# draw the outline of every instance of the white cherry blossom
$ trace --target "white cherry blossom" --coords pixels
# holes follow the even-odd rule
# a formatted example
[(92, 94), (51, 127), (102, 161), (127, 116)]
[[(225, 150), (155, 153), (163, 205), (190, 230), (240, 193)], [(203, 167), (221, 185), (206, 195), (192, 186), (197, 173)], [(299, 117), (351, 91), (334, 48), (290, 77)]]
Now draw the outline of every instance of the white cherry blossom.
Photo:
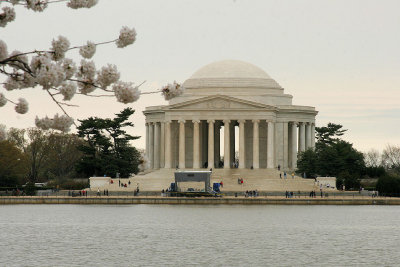
[(92, 42), (88, 41), (86, 45), (82, 46), (79, 51), (80, 55), (85, 58), (89, 58), (88, 59), (92, 58), (96, 51), (96, 44)]
[(2, 8), (3, 13), (0, 13), (0, 27), (5, 27), (7, 24), (8, 23), (14, 20), (16, 16), (15, 12), (13, 8), (7, 6)]
[(31, 69), (34, 74), (37, 74), (42, 66), (46, 66), (51, 64), (51, 61), (50, 54), (46, 53), (36, 56), (32, 57), (31, 61), (30, 66)]
[(97, 4), (98, 2), (98, 0), (69, 0), (71, 1), (67, 3), (67, 6), (73, 9), (84, 8), (90, 8)]
[(0, 107), (1, 107), (7, 104), (7, 100), (2, 92), (1, 94), (0, 92)]
[(120, 34), (118, 40), (116, 41), (117, 47), (122, 48), (134, 43), (134, 42), (136, 39), (136, 32), (134, 28), (130, 29), (129, 27), (125, 26), (121, 29)]
[(0, 60), (4, 59), (8, 57), (8, 52), (6, 43), (4, 41), (0, 40)]
[(104, 89), (113, 83), (117, 82), (118, 81), (120, 77), (120, 73), (118, 71), (116, 66), (114, 65), (109, 64), (106, 66), (102, 67), (100, 71), (98, 71), (97, 76), (97, 83), (100, 87)]
[(62, 83), (65, 78), (65, 74), (63, 69), (60, 65), (52, 63), (48, 63), (50, 64), (42, 65), (41, 67), (37, 73), (36, 79), (37, 83), (43, 86), (43, 89), (49, 89), (53, 87), (57, 87)]
[(62, 63), (62, 66), (65, 73), (66, 79), (69, 79), (76, 73), (77, 69), (75, 62), (71, 59), (65, 58)]
[(39, 119), (36, 115), (35, 122), (36, 127), (37, 127), (44, 130), (50, 130), (48, 129), (52, 128), (53, 123), (52, 119), (51, 119), (46, 116), (45, 118)]
[(64, 97), (63, 99), (64, 101), (69, 100), (71, 100), (75, 94), (77, 89), (77, 86), (75, 82), (63, 82), (61, 85), (60, 92)]
[(17, 89), (21, 88), (20, 87), (20, 82), (11, 76), (7, 78), (5, 82), (4, 87), (6, 90), (11, 91)]
[(138, 88), (139, 87), (134, 87), (132, 83), (119, 81), (113, 85), (113, 89), (118, 102), (121, 102), (125, 104), (134, 102), (138, 100), (140, 96), (140, 92)]
[(37, 116), (35, 119), (35, 125), (39, 128), (46, 130), (53, 129), (58, 130), (64, 132), (69, 132), (71, 127), (74, 122), (72, 118), (65, 115), (61, 115), (56, 114), (53, 118), (48, 118), (47, 116), (43, 118), (39, 119)]
[(95, 65), (93, 61), (81, 60), (81, 66), (80, 66), (76, 75), (78, 78), (89, 79), (94, 79), (94, 78), (96, 74), (96, 69)]
[(23, 114), (27, 113), (29, 108), (28, 103), (24, 98), (19, 98), (19, 101), (15, 107), (16, 112), (22, 114)]
[(65, 53), (68, 51), (70, 44), (70, 43), (67, 38), (64, 37), (59, 35), (58, 40), (54, 40), (53, 38), (51, 50), (55, 53), (52, 54), (54, 60), (58, 61), (59, 60), (63, 59), (65, 57)]
[(65, 115), (58, 116), (60, 115), (56, 114), (53, 119), (53, 123), (52, 128), (63, 132), (69, 132), (70, 130), (70, 128), (74, 122), (72, 118)]
[(48, 0), (26, 0), (26, 7), (29, 9), (31, 9), (36, 12), (42, 12), (46, 7), (47, 9), (48, 4)]
[(22, 52), (15, 50), (9, 56), (11, 59), (12, 57), (12, 62), (10, 64), (13, 68), (20, 69), (25, 69), (29, 64), (27, 55), (22, 55)]
[(96, 88), (93, 84), (93, 80), (89, 79), (85, 79), (78, 83), (78, 85), (80, 93), (84, 94), (85, 95), (89, 94), (96, 90)]
[(169, 84), (165, 86), (161, 89), (161, 91), (165, 99), (165, 100), (169, 100), (177, 96), (181, 95), (184, 91), (184, 87), (179, 84), (175, 81), (171, 84)]

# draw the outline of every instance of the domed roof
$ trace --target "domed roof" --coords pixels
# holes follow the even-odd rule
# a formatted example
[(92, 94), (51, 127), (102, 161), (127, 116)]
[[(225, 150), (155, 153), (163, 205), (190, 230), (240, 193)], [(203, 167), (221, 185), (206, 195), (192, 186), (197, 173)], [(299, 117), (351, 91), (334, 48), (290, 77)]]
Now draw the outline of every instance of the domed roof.
[(247, 87), (270, 88), (281, 88), (267, 73), (260, 68), (252, 64), (237, 60), (224, 60), (211, 63), (201, 68), (192, 75), (189, 79), (185, 81), (184, 86), (186, 88), (196, 88), (219, 87), (225, 88), (240, 87), (240, 88)]

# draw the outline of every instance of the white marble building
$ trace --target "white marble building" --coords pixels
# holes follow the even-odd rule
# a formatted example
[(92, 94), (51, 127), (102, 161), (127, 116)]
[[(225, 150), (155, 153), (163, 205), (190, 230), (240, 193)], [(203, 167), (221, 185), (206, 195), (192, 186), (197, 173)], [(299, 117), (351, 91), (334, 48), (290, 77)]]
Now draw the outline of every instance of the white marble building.
[[(182, 84), (186, 89), (182, 95), (169, 101), (169, 105), (147, 107), (144, 113), (146, 117), (146, 152), (149, 163), (150, 169), (171, 168), (233, 168), (237, 164), (239, 169), (249, 168), (276, 168), (279, 164), (282, 169), (296, 169), (297, 153), (315, 145), (315, 117), (318, 113), (314, 107), (292, 105), (292, 95), (285, 94), (283, 88), (265, 72), (258, 67), (245, 62), (233, 60), (225, 60), (212, 63), (201, 68)], [(235, 151), (239, 152), (235, 163)], [(235, 126), (239, 129), (235, 135)], [(219, 143), (223, 139), (223, 146)], [(224, 136), (220, 138), (221, 131)], [(234, 147), (237, 142), (239, 147)], [(239, 141), (235, 142), (236, 137)]]

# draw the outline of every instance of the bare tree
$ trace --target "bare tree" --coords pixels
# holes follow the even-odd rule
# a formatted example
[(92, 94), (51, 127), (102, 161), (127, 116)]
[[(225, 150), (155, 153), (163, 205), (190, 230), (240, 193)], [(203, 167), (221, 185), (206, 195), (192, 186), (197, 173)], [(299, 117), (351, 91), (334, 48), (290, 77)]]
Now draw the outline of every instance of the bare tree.
[(387, 169), (392, 169), (400, 171), (400, 146), (388, 145), (387, 146), (383, 151), (382, 156), (382, 165)]
[(382, 162), (381, 157), (381, 155), (379, 151), (375, 149), (371, 149), (371, 150), (365, 153), (364, 154), (364, 160), (367, 167), (376, 167), (380, 166)]

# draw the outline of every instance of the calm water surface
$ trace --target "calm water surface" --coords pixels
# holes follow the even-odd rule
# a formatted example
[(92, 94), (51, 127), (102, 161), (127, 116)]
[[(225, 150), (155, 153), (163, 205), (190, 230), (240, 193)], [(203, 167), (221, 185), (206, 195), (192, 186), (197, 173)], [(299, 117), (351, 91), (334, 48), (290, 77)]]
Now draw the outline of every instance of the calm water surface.
[(130, 206), (88, 205), (11, 205), (0, 207), (0, 266), (190, 266), (194, 265), (201, 266), (400, 266), (400, 207), (384, 206), (226, 206), (134, 205)]

